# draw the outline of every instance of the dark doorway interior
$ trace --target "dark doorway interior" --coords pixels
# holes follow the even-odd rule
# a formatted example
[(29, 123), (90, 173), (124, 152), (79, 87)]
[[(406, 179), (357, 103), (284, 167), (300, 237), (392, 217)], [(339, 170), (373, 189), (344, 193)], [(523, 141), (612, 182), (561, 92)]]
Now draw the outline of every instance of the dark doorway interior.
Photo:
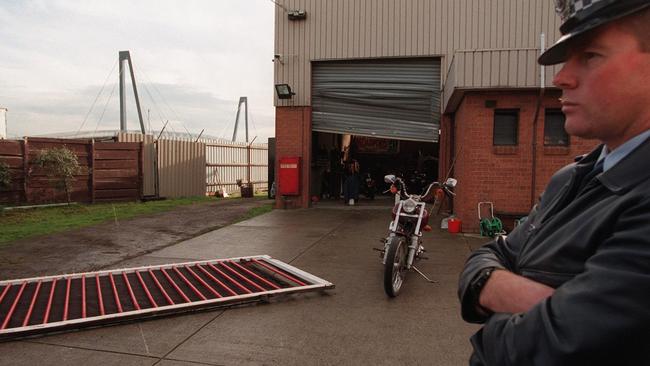
[[(343, 199), (346, 187), (346, 179), (357, 166), (360, 199), (370, 199), (374, 195), (379, 196), (390, 187), (383, 181), (383, 177), (388, 174), (393, 174), (403, 177), (406, 181), (410, 193), (418, 193), (427, 184), (438, 179), (438, 158), (439, 144), (427, 142), (374, 138), (362, 136), (337, 134), (321, 132), (312, 132), (312, 150), (310, 195), (313, 199), (324, 200), (331, 199), (335, 200)], [(373, 190), (366, 183), (368, 178), (372, 179), (375, 185)]]

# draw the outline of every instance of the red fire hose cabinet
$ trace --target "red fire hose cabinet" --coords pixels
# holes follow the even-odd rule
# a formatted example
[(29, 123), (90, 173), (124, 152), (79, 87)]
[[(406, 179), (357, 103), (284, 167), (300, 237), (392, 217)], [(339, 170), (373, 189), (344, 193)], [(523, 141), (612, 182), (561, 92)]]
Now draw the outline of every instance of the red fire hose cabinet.
[(301, 157), (283, 157), (279, 159), (279, 194), (293, 196), (300, 194), (300, 175)]

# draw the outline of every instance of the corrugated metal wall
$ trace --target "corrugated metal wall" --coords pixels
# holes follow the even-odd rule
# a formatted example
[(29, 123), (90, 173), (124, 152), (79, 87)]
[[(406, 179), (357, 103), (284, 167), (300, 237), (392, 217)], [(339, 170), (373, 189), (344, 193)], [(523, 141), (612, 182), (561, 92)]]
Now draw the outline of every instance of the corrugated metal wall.
[(133, 133), (126, 133), (120, 132), (117, 136), (119, 142), (144, 142), (143, 163), (143, 195), (156, 195), (155, 184), (156, 179), (155, 160), (157, 158), (158, 170), (159, 194), (162, 197), (185, 197), (206, 195), (205, 144), (198, 142), (161, 139), (156, 142), (158, 152), (157, 156), (153, 136)]
[(438, 142), (439, 116), (441, 98), (440, 85), (440, 58), (421, 58), (318, 62), (313, 63), (312, 131), (350, 134), (376, 137)]
[[(158, 141), (158, 156), (160, 195), (166, 197), (178, 197), (202, 195), (220, 190), (230, 193), (240, 191), (235, 181), (240, 179), (245, 183), (250, 179), (256, 190), (268, 190), (268, 145), (263, 143), (253, 144), (248, 148), (246, 143), (232, 142), (227, 140), (202, 138), (197, 142), (184, 138), (177, 138), (171, 139), (163, 138)], [(155, 166), (156, 148), (154, 144), (154, 136), (135, 133), (125, 133), (120, 132), (117, 136), (119, 142), (138, 142), (145, 141), (143, 170), (144, 176), (144, 195), (155, 195)], [(249, 171), (249, 160), (251, 166)]]
[(184, 197), (206, 195), (206, 152), (205, 144), (197, 142), (161, 139), (157, 141), (158, 147), (159, 194), (163, 197)]
[[(549, 0), (277, 0), (284, 8), (307, 10), (307, 20), (289, 21), (284, 9), (276, 5), (275, 22), (275, 53), (283, 56), (274, 65), (275, 83), (290, 83), (296, 95), (291, 100), (275, 100), (276, 106), (311, 105), (311, 61), (320, 60), (424, 56), (442, 56), (444, 78), (447, 74), (454, 53), (458, 51), (496, 49), (540, 49), (540, 32), (546, 33), (546, 45), (552, 44), (559, 36), (558, 29), (560, 22), (553, 9), (553, 2)], [(530, 76), (507, 81), (516, 82), (534, 77), (538, 70), (532, 58), (527, 63), (526, 73)], [(502, 74), (509, 71), (504, 63), (490, 63), (490, 75)], [(466, 85), (481, 85), (484, 81), (483, 72), (472, 74)], [(546, 76), (548, 86), (555, 70), (551, 67)]]
[(453, 63), (458, 70), (455, 81), (456, 87), (488, 87), (498, 85), (516, 85), (522, 87), (534, 87), (540, 85), (539, 71), (541, 66), (535, 64), (539, 51), (535, 49), (522, 49), (520, 50), (496, 50), (462, 51), (455, 53)]
[[(502, 49), (496, 50), (477, 50), (459, 51), (455, 53), (448, 71), (447, 79), (444, 88), (443, 97), (444, 101), (443, 105), (446, 107), (455, 89), (505, 88), (515, 86), (521, 88), (532, 88), (540, 86), (540, 66), (535, 62), (539, 54), (539, 49), (529, 48), (509, 50)], [(551, 86), (550, 82), (554, 74), (554, 68), (546, 68), (545, 87)]]

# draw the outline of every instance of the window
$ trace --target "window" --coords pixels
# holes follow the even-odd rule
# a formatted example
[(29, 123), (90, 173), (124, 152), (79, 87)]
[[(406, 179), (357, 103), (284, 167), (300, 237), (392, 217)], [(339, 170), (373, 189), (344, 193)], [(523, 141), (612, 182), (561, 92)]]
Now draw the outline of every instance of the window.
[(502, 110), (496, 109), (494, 112), (494, 122), (493, 145), (498, 146), (514, 146), (518, 144), (518, 124), (519, 110)]
[(544, 146), (569, 146), (569, 137), (564, 127), (565, 121), (565, 115), (558, 109), (546, 109), (545, 113), (544, 136)]

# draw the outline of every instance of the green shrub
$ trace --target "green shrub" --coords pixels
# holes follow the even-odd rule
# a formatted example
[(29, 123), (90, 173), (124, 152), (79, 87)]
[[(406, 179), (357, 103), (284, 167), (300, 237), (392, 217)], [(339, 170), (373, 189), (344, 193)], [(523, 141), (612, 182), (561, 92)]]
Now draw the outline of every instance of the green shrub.
[(41, 151), (35, 160), (34, 163), (40, 166), (44, 169), (47, 176), (55, 179), (55, 188), (66, 193), (67, 202), (70, 203), (71, 192), (75, 174), (78, 174), (80, 168), (77, 156), (72, 151), (65, 147), (53, 148)]

